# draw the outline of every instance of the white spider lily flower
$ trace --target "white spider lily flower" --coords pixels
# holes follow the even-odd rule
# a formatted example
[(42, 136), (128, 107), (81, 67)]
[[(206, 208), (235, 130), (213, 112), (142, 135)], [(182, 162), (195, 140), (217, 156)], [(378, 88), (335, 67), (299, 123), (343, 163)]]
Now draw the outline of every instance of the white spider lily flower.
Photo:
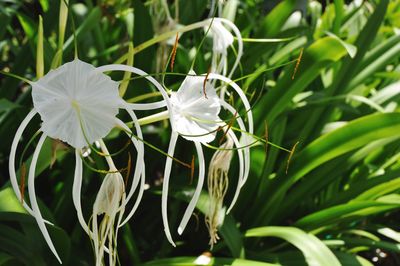
[(213, 42), (213, 51), (215, 52), (222, 53), (226, 53), (227, 49), (233, 44), (234, 38), (232, 34), (224, 27), (220, 19), (215, 19), (212, 23), (210, 27), (210, 32), (212, 36)]
[(116, 117), (122, 100), (119, 95), (118, 88), (119, 84), (100, 72), (94, 71), (96, 67), (78, 60), (74, 60), (50, 72), (42, 78), (37, 81), (32, 83), (32, 95), (34, 108), (38, 111), (43, 122), (41, 128), (42, 132), (52, 138), (59, 139), (67, 143), (76, 148), (82, 148), (106, 136), (115, 125)]
[[(239, 30), (234, 23), (227, 19), (221, 18), (211, 18), (213, 19), (208, 19), (209, 25), (204, 28), (206, 32), (208, 29), (213, 41), (213, 52), (211, 62), (211, 73), (221, 74), (228, 77), (226, 78), (231, 78), (236, 69), (239, 65), (240, 60), (243, 54), (243, 40), (241, 34)], [(233, 34), (229, 31), (233, 31), (237, 40), (238, 46), (237, 50), (236, 59), (231, 69), (228, 74), (228, 52), (229, 47), (233, 45), (234, 39)], [(220, 96), (223, 100), (226, 90), (226, 86), (221, 89)]]
[(173, 117), (170, 117), (171, 122), (175, 125), (172, 132), (168, 151), (169, 156), (166, 161), (163, 186), (162, 191), (162, 215), (165, 233), (170, 243), (175, 246), (169, 229), (167, 211), (167, 206), (169, 179), (175, 147), (179, 135), (186, 139), (194, 142), (196, 149), (199, 166), (198, 182), (195, 191), (178, 228), (178, 234), (182, 234), (195, 208), (203, 186), (205, 173), (205, 163), (201, 143), (207, 143), (214, 140), (218, 126), (220, 107), (219, 100), (214, 87), (203, 79), (205, 78), (197, 76), (194, 71), (190, 71), (188, 75), (183, 82), (177, 92), (171, 93), (171, 104)]
[(175, 123), (177, 132), (185, 138), (185, 139), (202, 143), (207, 143), (214, 140), (218, 126), (216, 122), (220, 120), (218, 116), (221, 108), (217, 94), (214, 87), (208, 82), (205, 83), (204, 77), (196, 76), (195, 72), (191, 70), (181, 85), (177, 92), (172, 92), (171, 97), (172, 111), (174, 114)]
[[(139, 69), (122, 65), (109, 65), (96, 68), (82, 61), (76, 59), (50, 72), (36, 82), (29, 82), (32, 86), (33, 108), (18, 128), (11, 146), (9, 165), (10, 180), (15, 193), (27, 211), (34, 216), (43, 235), (49, 247), (60, 263), (60, 259), (45, 225), (46, 221), (42, 217), (35, 195), (35, 169), (41, 149), (47, 137), (59, 139), (68, 143), (75, 149), (76, 164), (72, 195), (78, 218), (81, 225), (92, 239), (93, 233), (85, 221), (81, 206), (82, 168), (82, 149), (87, 146), (99, 142), (104, 154), (108, 154), (102, 140), (113, 128), (117, 127), (125, 131), (130, 138), (137, 152), (136, 167), (130, 188), (124, 201), (125, 205), (131, 198), (139, 186), (138, 196), (132, 208), (128, 213), (124, 220), (118, 219), (118, 228), (126, 223), (133, 215), (137, 208), (143, 194), (145, 181), (144, 150), (143, 143), (132, 136), (133, 132), (120, 120), (116, 116), (120, 109), (125, 110), (131, 117), (134, 125), (135, 133), (139, 139), (143, 139), (141, 129), (136, 116), (132, 109), (146, 110), (159, 108), (165, 106), (170, 110), (171, 106), (167, 92), (156, 80)], [(118, 89), (119, 84), (101, 72), (114, 70), (127, 71), (143, 76), (154, 85), (164, 97), (164, 101), (146, 104), (128, 104), (119, 96)], [(38, 112), (43, 123), (40, 129), (42, 133), (33, 155), (28, 174), (28, 187), (30, 206), (22, 199), (16, 175), (15, 161), (18, 144), (27, 126)], [(105, 156), (110, 168), (114, 170), (111, 157)], [(105, 252), (115, 252), (108, 249), (104, 247)], [(114, 255), (110, 253), (109, 260)], [(174, 117), (171, 112), (169, 117)]]
[[(206, 79), (220, 80), (233, 88), (239, 95), (245, 107), (249, 125), (248, 126), (249, 133), (253, 134), (253, 122), (252, 115), (249, 103), (243, 92), (238, 85), (228, 78), (212, 73), (208, 75), (196, 76), (194, 71), (190, 71), (188, 75), (185, 79), (176, 93), (172, 93), (171, 97), (172, 113), (175, 116), (169, 120), (175, 125), (172, 132), (168, 151), (168, 156), (164, 172), (164, 179), (162, 191), (162, 213), (164, 228), (167, 238), (172, 245), (175, 245), (169, 229), (167, 213), (167, 204), (169, 180), (172, 164), (172, 159), (177, 140), (179, 135), (188, 140), (193, 141), (195, 145), (199, 163), (199, 167), (198, 182), (195, 190), (178, 228), (178, 234), (182, 234), (194, 210), (200, 195), (204, 181), (205, 168), (204, 163), (204, 158), (202, 150), (202, 144), (206, 144), (214, 140), (219, 126), (227, 126), (219, 117), (219, 113), (222, 106), (234, 115), (237, 113), (235, 109), (227, 103), (218, 98), (215, 89)], [(239, 177), (238, 186), (234, 198), (228, 211), (229, 212), (235, 203), (237, 196), (247, 177), (249, 172), (250, 157), (249, 150), (246, 142), (242, 150), (238, 140), (231, 128), (227, 132), (238, 150), (239, 162)], [(237, 116), (237, 121), (243, 134), (246, 134), (247, 130), (241, 118)]]

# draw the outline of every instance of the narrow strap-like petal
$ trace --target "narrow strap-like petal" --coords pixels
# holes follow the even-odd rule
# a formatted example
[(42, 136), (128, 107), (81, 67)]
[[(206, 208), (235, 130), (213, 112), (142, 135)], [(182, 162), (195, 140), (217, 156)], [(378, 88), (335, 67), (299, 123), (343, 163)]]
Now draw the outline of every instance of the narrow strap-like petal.
[(170, 101), (168, 94), (161, 84), (152, 77), (145, 72), (137, 68), (130, 66), (119, 64), (112, 64), (108, 65), (105, 65), (97, 68), (97, 70), (102, 72), (111, 71), (124, 71), (131, 72), (138, 75), (142, 76), (149, 81), (158, 89), (162, 96), (166, 104), (167, 108), (169, 112), (170, 121), (172, 129), (175, 131), (174, 119), (173, 118), (172, 109)]
[[(141, 200), (144, 192), (145, 174), (144, 151), (144, 146), (142, 141), (137, 141), (134, 137), (130, 135), (133, 132), (121, 121), (117, 124), (122, 128), (130, 138), (134, 145), (137, 152), (136, 166), (131, 187), (126, 198), (127, 203), (131, 198), (138, 185), (141, 179), (138, 195), (133, 207), (124, 220), (118, 226), (120, 227), (127, 223), (133, 215), (138, 207)], [(143, 139), (143, 135), (137, 118), (134, 112), (129, 109), (127, 105), (124, 106), (125, 109), (131, 117), (136, 129), (136, 133), (139, 139)]]
[(168, 222), (167, 207), (168, 193), (169, 181), (172, 165), (172, 157), (174, 156), (174, 152), (176, 144), (178, 137), (178, 133), (173, 131), (172, 130), (168, 151), (168, 156), (166, 160), (163, 183), (162, 192), (162, 202), (161, 206), (162, 212), (162, 217), (164, 228), (165, 233), (168, 240), (174, 247), (176, 246), (172, 239), (172, 237), (170, 231)]
[(229, 135), (233, 140), (236, 148), (239, 148), (237, 151), (238, 152), (239, 166), (239, 176), (235, 193), (231, 203), (227, 211), (227, 214), (231, 211), (235, 204), (239, 196), (242, 185), (242, 180), (244, 179), (245, 163), (243, 159), (243, 154), (241, 149), (240, 149), (240, 143), (233, 131), (230, 129), (228, 132)]
[(205, 166), (204, 155), (202, 149), (201, 143), (197, 142), (194, 142), (196, 148), (199, 164), (199, 169), (198, 182), (196, 188), (196, 189), (190, 202), (185, 212), (180, 224), (178, 228), (178, 233), (180, 236), (183, 232), (195, 208), (197, 203), (203, 186), (205, 173)]
[(246, 96), (242, 90), (235, 82), (230, 79), (218, 74), (212, 73), (211, 72), (208, 76), (208, 80), (216, 79), (220, 80), (224, 82), (225, 82), (236, 91), (244, 105), (246, 110), (245, 109), (248, 119), (248, 129), (250, 134), (253, 134), (254, 131), (253, 118), (251, 107), (248, 100)]
[(61, 264), (62, 264), (61, 260), (54, 246), (46, 227), (45, 223), (43, 219), (36, 199), (35, 188), (35, 170), (39, 155), (44, 142), (47, 136), (43, 133), (40, 138), (36, 148), (34, 152), (29, 170), (28, 179), (28, 188), (32, 209), (34, 213), (33, 216), (34, 216), (41, 231), (43, 236), (45, 239), (49, 247), (59, 262)]
[[(21, 191), (19, 190), (18, 181), (16, 176), (15, 165), (15, 160), (17, 147), (20, 140), (25, 129), (37, 112), (35, 109), (32, 109), (22, 122), (17, 130), (12, 143), (9, 159), (9, 167), (10, 181), (15, 194), (20, 201), (22, 200), (21, 197)], [(23, 205), (27, 212), (33, 215), (33, 210), (29, 207), (25, 201), (22, 201)], [(50, 224), (52, 223), (45, 221)]]
[(161, 100), (161, 101), (150, 103), (126, 103), (127, 106), (132, 110), (150, 110), (157, 109), (161, 108), (166, 107), (166, 102), (165, 100)]
[(232, 29), (236, 36), (238, 44), (238, 49), (236, 59), (232, 68), (228, 76), (226, 77), (231, 78), (234, 72), (238, 66), (241, 58), (243, 54), (243, 42), (241, 34), (239, 30), (234, 23), (233, 24), (230, 20), (222, 18), (214, 18), (220, 21)]
[(74, 178), (72, 191), (72, 195), (73, 203), (75, 207), (77, 214), (78, 220), (81, 226), (90, 237), (92, 237), (92, 233), (89, 229), (88, 225), (85, 221), (84, 217), (83, 216), (81, 204), (81, 198), (82, 176), (82, 160), (80, 156), (80, 153), (78, 149), (76, 149), (75, 152), (76, 163), (75, 168)]
[[(243, 148), (245, 159), (244, 157), (245, 162), (244, 163), (245, 165), (243, 179), (239, 181), (241, 182), (240, 186), (243, 186), (247, 179), (250, 171), (250, 147), (247, 145), (251, 144), (247, 142), (248, 137), (246, 131), (247, 133), (246, 128), (243, 119), (240, 116), (236, 117), (236, 120), (242, 133), (242, 137), (245, 141), (245, 143), (242, 143), (241, 146), (245, 146)], [(234, 115), (236, 114), (236, 110), (229, 104), (221, 100), (220, 102), (222, 106)]]

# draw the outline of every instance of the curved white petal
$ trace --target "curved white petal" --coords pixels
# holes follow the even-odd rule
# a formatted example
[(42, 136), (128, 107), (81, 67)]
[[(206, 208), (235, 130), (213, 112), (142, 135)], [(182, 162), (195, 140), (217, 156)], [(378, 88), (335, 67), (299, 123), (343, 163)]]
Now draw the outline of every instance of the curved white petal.
[(72, 192), (72, 195), (73, 203), (77, 212), (77, 214), (78, 220), (81, 226), (90, 237), (92, 237), (92, 233), (89, 229), (88, 225), (85, 221), (84, 217), (83, 216), (81, 204), (81, 198), (82, 176), (82, 160), (80, 156), (80, 152), (77, 148), (75, 151), (75, 157), (76, 163), (74, 177)]
[(170, 120), (171, 126), (174, 131), (175, 127), (173, 120), (173, 115), (171, 112), (171, 105), (168, 94), (161, 84), (154, 79), (154, 78), (150, 76), (145, 72), (137, 68), (130, 66), (118, 64), (111, 64), (109, 65), (105, 65), (97, 68), (97, 71), (101, 72), (112, 71), (127, 71), (142, 76), (153, 84), (159, 91), (161, 93), (164, 100), (166, 104), (171, 119)]
[(241, 34), (239, 30), (234, 23), (233, 24), (230, 20), (222, 18), (215, 18), (219, 21), (220, 21), (227, 26), (235, 33), (238, 43), (238, 49), (236, 59), (228, 76), (226, 77), (231, 78), (234, 72), (238, 66), (241, 58), (243, 54), (243, 40)]
[(118, 90), (118, 83), (112, 80), (106, 75), (98, 72), (94, 66), (76, 59), (74, 61), (67, 63), (52, 71), (37, 81), (32, 83), (32, 97), (34, 106), (40, 115), (43, 122), (42, 129), (48, 136), (64, 141), (76, 148), (81, 148), (93, 142), (106, 136), (114, 126), (114, 121), (115, 117), (118, 113), (119, 105), (121, 100)]
[[(240, 181), (240, 186), (243, 186), (246, 181), (249, 174), (250, 168), (250, 147), (247, 145), (251, 144), (247, 141), (249, 139), (246, 132), (247, 132), (245, 125), (242, 118), (238, 116), (237, 115), (236, 120), (242, 133), (241, 136), (244, 141), (245, 142), (240, 145), (240, 147), (243, 147), (244, 155), (244, 161), (245, 159), (244, 166), (245, 164), (243, 179), (238, 181)], [(236, 111), (232, 106), (225, 102), (221, 100), (221, 105), (230, 112), (234, 115), (237, 113)]]
[[(34, 116), (36, 115), (37, 111), (33, 108), (24, 119), (21, 123), (14, 137), (11, 147), (9, 159), (9, 167), (10, 181), (15, 194), (18, 199), (22, 202), (23, 206), (29, 214), (34, 215), (33, 211), (24, 200), (22, 201), (21, 196), (21, 191), (19, 190), (18, 181), (16, 175), (15, 166), (15, 162), (16, 152), (19, 141), (20, 140), (25, 129)], [(46, 220), (45, 219), (45, 223), (52, 225), (54, 225), (52, 223)]]
[[(9, 159), (9, 167), (10, 181), (15, 194), (19, 201), (21, 201), (21, 191), (19, 190), (18, 181), (16, 176), (15, 165), (15, 160), (17, 147), (20, 140), (24, 131), (28, 124), (32, 119), (35, 115), (37, 113), (35, 109), (32, 109), (24, 119), (17, 130), (12, 143), (11, 148)], [(22, 201), (24, 207), (27, 211), (29, 213), (33, 216), (33, 212), (31, 208), (27, 205), (25, 201)]]
[(208, 74), (208, 79), (215, 79), (220, 80), (226, 83), (236, 91), (244, 105), (245, 109), (248, 119), (248, 125), (249, 133), (252, 134), (254, 133), (253, 117), (251, 109), (251, 107), (247, 98), (242, 90), (235, 82), (228, 78), (218, 74), (212, 73)]
[(199, 162), (199, 169), (198, 182), (195, 191), (191, 200), (185, 212), (180, 224), (178, 228), (178, 234), (181, 235), (186, 227), (187, 224), (195, 208), (199, 198), (203, 185), (204, 182), (205, 168), (204, 156), (201, 145), (199, 142), (194, 142), (196, 149)]
[(172, 238), (170, 231), (168, 222), (167, 207), (168, 192), (169, 180), (171, 171), (172, 163), (172, 157), (173, 157), (178, 135), (176, 132), (172, 131), (168, 150), (168, 158), (167, 156), (166, 163), (164, 173), (164, 177), (162, 191), (162, 217), (164, 228), (165, 233), (168, 240), (174, 247), (176, 246)]
[(161, 108), (166, 107), (166, 102), (165, 100), (161, 100), (161, 101), (150, 103), (126, 103), (127, 106), (132, 110), (150, 110), (157, 109)]
[(45, 238), (46, 242), (53, 253), (59, 262), (61, 264), (62, 264), (61, 260), (54, 246), (50, 236), (48, 232), (43, 218), (42, 217), (36, 198), (35, 189), (35, 170), (39, 155), (41, 149), (46, 138), (46, 134), (42, 134), (40, 138), (36, 148), (34, 152), (29, 170), (28, 179), (28, 189), (34, 218), (35, 218), (44, 238)]
[[(209, 30), (212, 36), (213, 40), (213, 51), (215, 52), (222, 53), (226, 53), (227, 48), (231, 45), (232, 45), (234, 40), (233, 36), (222, 24), (220, 19), (216, 18), (214, 19), (209, 19), (210, 23), (212, 23)], [(207, 31), (208, 27), (206, 27)]]
[[(137, 141), (134, 137), (129, 135), (131, 131), (124, 123), (120, 122), (118, 126), (122, 127), (131, 139), (138, 153), (137, 156), (135, 172), (130, 190), (125, 201), (129, 201), (137, 187), (140, 179), (140, 183), (138, 195), (135, 203), (132, 209), (128, 214), (126, 218), (118, 226), (120, 227), (127, 223), (132, 216), (135, 212), (142, 198), (144, 192), (145, 176), (144, 150), (143, 142)], [(133, 111), (128, 108), (128, 105), (125, 105), (125, 109), (131, 117), (134, 123), (137, 134), (139, 139), (143, 139), (143, 137), (139, 123), (137, 118)]]
[(227, 211), (227, 214), (229, 214), (236, 202), (240, 193), (241, 188), (243, 184), (243, 181), (245, 177), (245, 173), (244, 173), (246, 165), (248, 167), (243, 158), (243, 153), (241, 149), (240, 148), (240, 143), (233, 131), (230, 129), (228, 132), (229, 135), (233, 140), (236, 148), (238, 148), (237, 153), (238, 151), (239, 169), (239, 176), (235, 193), (231, 203)]
[[(239, 160), (240, 168), (239, 173), (239, 178), (236, 190), (232, 201), (227, 211), (227, 215), (231, 211), (235, 204), (240, 192), (241, 187), (244, 185), (248, 177), (250, 169), (250, 148), (247, 142), (241, 144), (238, 140), (235, 134), (230, 129), (228, 132), (234, 141), (235, 145), (238, 149)], [(247, 140), (246, 129), (245, 125), (241, 117), (237, 115), (236, 120), (242, 133), (242, 138)], [(221, 105), (230, 112), (234, 115), (237, 113), (233, 107), (227, 103), (221, 100)], [(244, 155), (244, 161), (241, 155), (243, 151)], [(243, 163), (243, 169), (241, 167)]]

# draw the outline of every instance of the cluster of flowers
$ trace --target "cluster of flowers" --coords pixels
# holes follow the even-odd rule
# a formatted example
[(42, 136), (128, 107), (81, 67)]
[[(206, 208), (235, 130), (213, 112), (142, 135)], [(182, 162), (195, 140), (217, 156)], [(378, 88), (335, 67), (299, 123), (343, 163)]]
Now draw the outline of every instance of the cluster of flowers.
[[(76, 161), (72, 195), (79, 222), (93, 242), (96, 258), (96, 265), (101, 265), (106, 251), (110, 265), (115, 265), (117, 259), (116, 250), (118, 229), (130, 220), (138, 207), (145, 189), (145, 159), (143, 137), (141, 126), (134, 111), (166, 108), (165, 117), (170, 120), (171, 136), (164, 169), (161, 207), (165, 234), (170, 244), (175, 245), (169, 228), (167, 212), (168, 188), (175, 147), (179, 136), (194, 143), (197, 154), (199, 168), (197, 185), (178, 228), (178, 234), (182, 234), (194, 210), (202, 189), (206, 170), (202, 146), (215, 140), (218, 129), (224, 129), (224, 141), (217, 150), (211, 160), (208, 169), (209, 211), (205, 219), (210, 232), (210, 245), (214, 244), (218, 239), (217, 230), (222, 223), (226, 212), (223, 206), (223, 200), (228, 187), (228, 173), (233, 155), (237, 153), (239, 164), (239, 171), (236, 191), (227, 212), (231, 210), (249, 173), (250, 165), (250, 137), (253, 133), (252, 115), (249, 103), (244, 93), (238, 85), (230, 79), (238, 65), (243, 50), (240, 32), (232, 22), (221, 18), (206, 19), (203, 24), (213, 39), (212, 67), (210, 73), (198, 75), (191, 69), (177, 91), (170, 93), (155, 79), (143, 71), (128, 65), (114, 64), (97, 67), (76, 59), (57, 68), (35, 82), (30, 82), (34, 107), (22, 122), (17, 131), (10, 151), (9, 170), (12, 187), (28, 212), (34, 216), (48, 245), (61, 264), (61, 261), (45, 225), (51, 223), (43, 219), (35, 195), (35, 168), (44, 142), (48, 137), (62, 141), (74, 148)], [(96, 196), (90, 221), (86, 223), (81, 206), (81, 191), (84, 153), (89, 149), (94, 149), (106, 159), (109, 169)], [(40, 138), (34, 151), (28, 174), (28, 188), (30, 205), (25, 202), (18, 185), (15, 166), (15, 161), (18, 144), (28, 124), (38, 113), (42, 121)], [(154, 85), (163, 97), (161, 101), (150, 103), (128, 103), (119, 94), (119, 82), (114, 81), (103, 72), (118, 71), (130, 72), (141, 76)], [(137, 154), (132, 182), (126, 185), (122, 176), (115, 164), (103, 140), (114, 127), (124, 131), (132, 142)], [(231, 31), (235, 33), (238, 44), (236, 60), (228, 74), (227, 50), (235, 42)], [(221, 107), (231, 114), (239, 128), (239, 138), (233, 130), (230, 123), (220, 118)], [(224, 98), (234, 95), (238, 95), (244, 107), (242, 116)], [(121, 109), (129, 114), (133, 123), (132, 129), (116, 116)], [(128, 210), (128, 203), (133, 199), (133, 195), (137, 195), (132, 208)], [(216, 90), (216, 84), (220, 84), (220, 91)]]

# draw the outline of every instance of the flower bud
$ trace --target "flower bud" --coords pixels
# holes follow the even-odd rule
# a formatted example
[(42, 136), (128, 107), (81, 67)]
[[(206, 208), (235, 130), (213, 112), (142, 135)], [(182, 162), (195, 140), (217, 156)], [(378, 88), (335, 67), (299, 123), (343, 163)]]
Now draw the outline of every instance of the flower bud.
[(222, 224), (224, 219), (225, 213), (225, 209), (223, 206), (223, 200), (226, 194), (228, 187), (229, 182), (228, 175), (229, 169), (233, 154), (233, 150), (232, 150), (234, 143), (231, 137), (228, 134), (226, 142), (221, 145), (221, 149), (216, 151), (213, 156), (211, 160), (208, 175), (209, 206), (209, 211), (206, 217), (206, 224), (208, 228), (210, 236), (210, 243), (211, 247), (216, 243), (219, 238), (217, 233), (219, 228)]

